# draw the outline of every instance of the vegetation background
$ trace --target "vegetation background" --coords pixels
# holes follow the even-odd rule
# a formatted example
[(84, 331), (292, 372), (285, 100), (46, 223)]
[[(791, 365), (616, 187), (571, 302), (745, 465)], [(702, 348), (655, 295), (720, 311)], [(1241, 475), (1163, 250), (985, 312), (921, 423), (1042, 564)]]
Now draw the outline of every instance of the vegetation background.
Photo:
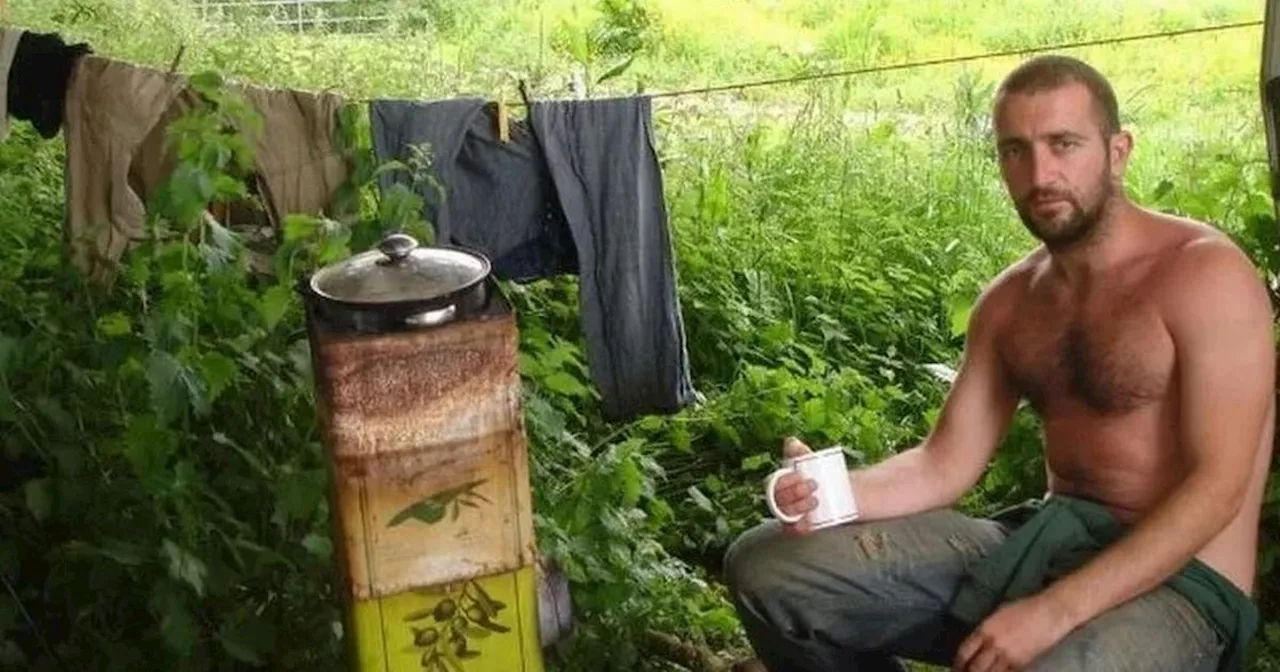
[[(362, 168), (335, 223), (291, 217), (272, 279), (248, 278), (236, 263), (237, 238), (199, 218), (201, 203), (235, 196), (244, 150), (224, 127), (246, 111), (216, 93), (222, 77), (265, 85), (342, 91), (355, 102), (369, 97), (515, 96), (515, 82), (526, 78), (535, 96), (566, 96), (576, 72), (592, 97), (678, 89), (1262, 18), (1262, 3), (1243, 0), (864, 0), (354, 0), (330, 11), (386, 16), (371, 35), (277, 29), (250, 11), (214, 26), (189, 4), (171, 0), (11, 0), (10, 22), (88, 42), (100, 55), (165, 69), (183, 47), (181, 64), (220, 104), (174, 129), (187, 140), (183, 168), (152, 212), (159, 235), (130, 256), (122, 281), (108, 294), (91, 288), (62, 262), (63, 141), (41, 139), (23, 122), (0, 148), (0, 573), (0, 668), (113, 670), (340, 669), (343, 632), (334, 590), (324, 454), (317, 432), (307, 345), (292, 280), (299, 272), (369, 246), (388, 222), (414, 220), (411, 201), (375, 198), (360, 105), (351, 106), (348, 141)], [(817, 445), (844, 444), (857, 461), (874, 461), (923, 437), (946, 390), (924, 365), (957, 362), (970, 303), (986, 279), (1034, 245), (1008, 204), (992, 160), (988, 113), (992, 87), (1019, 58), (1003, 58), (656, 101), (655, 112), (693, 373), (706, 402), (679, 414), (614, 425), (604, 422), (586, 371), (573, 277), (510, 288), (520, 310), (521, 356), (540, 548), (559, 561), (571, 579), (579, 626), (547, 659), (558, 670), (675, 670), (652, 650), (647, 631), (671, 633), (730, 659), (747, 649), (719, 579), (721, 554), (735, 535), (762, 519), (757, 486), (776, 462), (782, 436), (794, 433)], [(1137, 143), (1129, 178), (1130, 196), (1144, 204), (1210, 221), (1238, 239), (1270, 280), (1280, 270), (1259, 97), (1260, 26), (1223, 32), (1072, 50), (1111, 76)], [(1036, 421), (1023, 410), (982, 483), (962, 504), (979, 514), (1039, 493), (1043, 482)], [(1272, 481), (1266, 502), (1259, 599), (1267, 622), (1253, 646), (1250, 670), (1280, 670), (1276, 559), (1280, 543), (1280, 484)]]

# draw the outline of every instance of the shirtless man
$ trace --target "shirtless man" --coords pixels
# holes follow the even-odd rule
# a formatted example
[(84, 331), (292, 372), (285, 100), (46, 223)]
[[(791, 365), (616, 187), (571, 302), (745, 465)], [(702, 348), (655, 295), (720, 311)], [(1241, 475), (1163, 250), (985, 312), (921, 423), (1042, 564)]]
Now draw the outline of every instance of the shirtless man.
[[(922, 444), (850, 475), (862, 520), (817, 532), (769, 520), (738, 538), (726, 556), (726, 581), (755, 651), (770, 672), (903, 671), (899, 658), (926, 660), (966, 672), (1014, 670), (1116, 672), (1217, 670), (1229, 643), (1195, 604), (1166, 582), (1196, 560), (1212, 570), (1207, 573), (1251, 609), (1259, 516), (1272, 445), (1275, 353), (1269, 295), (1248, 258), (1223, 235), (1209, 226), (1145, 209), (1126, 199), (1122, 179), (1134, 140), (1120, 128), (1115, 96), (1106, 80), (1090, 66), (1067, 57), (1039, 57), (1021, 64), (998, 89), (993, 110), (1000, 170), (1017, 213), (1043, 245), (1003, 272), (983, 291), (972, 314), (963, 361), (935, 426)], [(950, 508), (982, 475), (1022, 398), (1043, 420), (1048, 501), (1086, 500), (1124, 525), (1125, 534), (1034, 594), (994, 605), (990, 615), (968, 628), (946, 612), (965, 572), (998, 550), (1017, 528), (1007, 523), (964, 516)], [(814, 508), (815, 484), (790, 473), (779, 481), (776, 500), (788, 515)], [(803, 454), (809, 447), (789, 438), (784, 454)]]

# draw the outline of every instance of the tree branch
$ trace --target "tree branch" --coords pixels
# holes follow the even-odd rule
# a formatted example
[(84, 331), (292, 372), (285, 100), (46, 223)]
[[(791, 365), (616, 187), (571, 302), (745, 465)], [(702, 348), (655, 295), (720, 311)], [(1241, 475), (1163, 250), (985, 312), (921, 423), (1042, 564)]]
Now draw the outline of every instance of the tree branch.
[(646, 630), (643, 640), (644, 647), (654, 654), (694, 672), (730, 672), (730, 664), (706, 648), (685, 642), (672, 635), (652, 630)]

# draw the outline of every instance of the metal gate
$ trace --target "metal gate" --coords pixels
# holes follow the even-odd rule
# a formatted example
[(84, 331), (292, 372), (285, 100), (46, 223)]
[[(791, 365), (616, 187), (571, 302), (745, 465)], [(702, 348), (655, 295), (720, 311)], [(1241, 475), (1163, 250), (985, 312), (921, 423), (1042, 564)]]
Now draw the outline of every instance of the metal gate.
[(280, 29), (300, 32), (333, 32), (347, 34), (371, 34), (386, 26), (391, 18), (385, 8), (369, 8), (369, 2), (361, 3), (364, 7), (359, 6), (351, 0), (190, 0), (203, 21), (217, 25), (228, 25), (244, 20), (267, 23)]

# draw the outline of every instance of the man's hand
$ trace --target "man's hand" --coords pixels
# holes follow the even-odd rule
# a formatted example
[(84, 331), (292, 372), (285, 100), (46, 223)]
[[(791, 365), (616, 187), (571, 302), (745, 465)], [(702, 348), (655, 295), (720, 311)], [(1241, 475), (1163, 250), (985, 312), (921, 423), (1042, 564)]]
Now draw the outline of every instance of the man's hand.
[[(818, 502), (813, 496), (818, 484), (812, 479), (806, 478), (795, 472), (791, 472), (780, 477), (777, 481), (775, 491), (775, 501), (782, 512), (790, 516), (806, 514), (816, 508)], [(789, 437), (784, 441), (783, 454), (785, 458), (795, 458), (812, 452), (809, 447), (794, 437)], [(795, 523), (783, 523), (785, 534), (803, 535), (812, 530), (807, 515)]]
[(953, 672), (1001, 672), (1022, 670), (1068, 635), (1075, 627), (1065, 610), (1051, 599), (1043, 596), (1035, 596), (1003, 605), (986, 619), (960, 646), (953, 667)]

